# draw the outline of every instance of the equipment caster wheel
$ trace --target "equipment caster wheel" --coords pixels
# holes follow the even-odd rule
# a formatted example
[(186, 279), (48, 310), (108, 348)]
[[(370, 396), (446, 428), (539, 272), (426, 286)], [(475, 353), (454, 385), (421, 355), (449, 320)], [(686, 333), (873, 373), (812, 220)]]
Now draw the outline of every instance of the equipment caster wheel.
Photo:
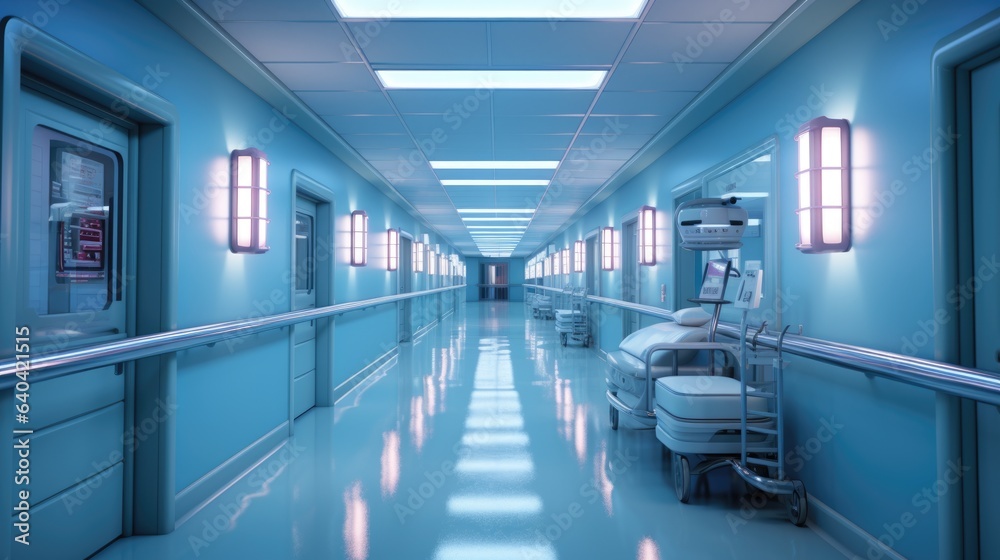
[(690, 484), (690, 466), (687, 458), (674, 452), (672, 455), (672, 470), (675, 492), (679, 501), (686, 504), (689, 501), (691, 489)]
[(617, 430), (619, 423), (619, 412), (613, 405), (609, 405), (609, 413), (610, 423), (612, 430)]
[(806, 491), (804, 485), (799, 481), (793, 481), (793, 493), (786, 498), (787, 511), (791, 522), (797, 526), (802, 527), (805, 523), (807, 518), (808, 508)]

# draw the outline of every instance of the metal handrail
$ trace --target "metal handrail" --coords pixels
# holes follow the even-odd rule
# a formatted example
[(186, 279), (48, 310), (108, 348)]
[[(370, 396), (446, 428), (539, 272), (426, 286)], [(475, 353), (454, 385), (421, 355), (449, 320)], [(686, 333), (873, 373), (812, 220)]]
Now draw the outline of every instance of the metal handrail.
[[(409, 293), (387, 296), (311, 309), (294, 311), (251, 319), (238, 320), (176, 330), (150, 335), (134, 337), (97, 345), (68, 350), (45, 356), (31, 356), (28, 369), (33, 382), (59, 377), (80, 371), (179, 351), (200, 346), (212, 345), (224, 341), (280, 328), (302, 322), (330, 317), (414, 298), (465, 288), (464, 284)], [(0, 362), (0, 390), (5, 390), (15, 386), (18, 360), (6, 359)]]
[[(981, 402), (1000, 406), (1000, 376), (987, 371), (898, 354), (874, 349), (844, 344), (787, 333), (782, 343), (783, 352), (883, 377), (904, 383)], [(604, 297), (587, 295), (589, 301), (633, 311), (668, 320), (672, 319), (672, 312), (661, 308)], [(757, 345), (777, 350), (778, 334), (764, 331), (755, 337)], [(739, 340), (739, 326), (731, 323), (719, 323), (716, 333)], [(526, 284), (526, 287), (550, 291), (561, 292), (559, 288)]]

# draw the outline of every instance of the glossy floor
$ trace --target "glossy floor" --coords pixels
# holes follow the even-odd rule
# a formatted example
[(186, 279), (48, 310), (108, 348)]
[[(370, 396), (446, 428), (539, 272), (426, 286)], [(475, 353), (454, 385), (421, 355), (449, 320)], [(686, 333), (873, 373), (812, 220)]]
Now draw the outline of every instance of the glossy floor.
[(520, 303), (470, 303), (417, 341), (402, 346), (397, 360), (365, 382), (332, 408), (311, 409), (297, 421), (294, 438), (167, 536), (120, 539), (97, 557), (101, 559), (162, 559), (303, 558), (480, 560), (485, 559), (551, 560), (589, 558), (659, 560), (670, 558), (842, 558), (846, 555), (812, 529), (792, 526), (781, 504), (750, 498), (729, 470), (714, 470), (687, 505), (677, 501), (658, 442), (651, 430), (610, 429), (604, 389), (604, 364), (592, 349), (560, 345), (551, 320), (532, 319)]

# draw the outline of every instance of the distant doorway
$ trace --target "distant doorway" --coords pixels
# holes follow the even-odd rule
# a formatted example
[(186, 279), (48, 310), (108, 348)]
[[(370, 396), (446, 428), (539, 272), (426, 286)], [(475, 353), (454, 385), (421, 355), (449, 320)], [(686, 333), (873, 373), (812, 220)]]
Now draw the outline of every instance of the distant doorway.
[(481, 263), (481, 269), (480, 300), (507, 301), (509, 289), (508, 282), (508, 267), (506, 263)]

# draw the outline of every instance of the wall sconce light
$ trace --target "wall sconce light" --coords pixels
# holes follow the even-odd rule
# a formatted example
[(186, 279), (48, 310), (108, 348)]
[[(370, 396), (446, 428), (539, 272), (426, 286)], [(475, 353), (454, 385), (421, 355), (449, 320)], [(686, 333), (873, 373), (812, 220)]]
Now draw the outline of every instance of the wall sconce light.
[(558, 276), (562, 274), (562, 264), (560, 252), (556, 252), (549, 256), (552, 262), (552, 268), (554, 276)]
[(424, 272), (425, 256), (424, 244), (421, 242), (413, 242), (413, 254), (414, 272)]
[(798, 143), (799, 169), (796, 175), (799, 188), (799, 206), (798, 210), (800, 241), (795, 247), (805, 253), (846, 252), (850, 247), (850, 200), (849, 125), (847, 120), (819, 117), (803, 124), (795, 138)]
[(366, 266), (367, 262), (367, 246), (368, 218), (366, 212), (362, 210), (354, 210), (351, 215), (351, 266)]
[(399, 259), (399, 231), (390, 227), (387, 231), (388, 250), (387, 261), (387, 271), (395, 271), (398, 269)]
[(639, 264), (649, 266), (656, 264), (655, 240), (656, 230), (656, 208), (649, 206), (642, 206), (639, 212), (638, 222)]
[(563, 274), (570, 274), (571, 270), (570, 263), (570, 252), (569, 248), (566, 248), (561, 251), (562, 265), (562, 270)]
[(270, 192), (267, 188), (267, 168), (269, 164), (264, 153), (254, 148), (235, 150), (231, 153), (231, 225), (230, 248), (233, 253), (265, 253), (269, 248), (267, 244), (267, 198)]
[(614, 250), (614, 227), (603, 227), (601, 230), (602, 265), (601, 266), (602, 270), (607, 271), (613, 271), (615, 259)]
[(586, 254), (585, 249), (585, 242), (581, 240), (574, 241), (573, 271), (577, 273), (585, 272), (585, 258)]
[(433, 250), (429, 250), (427, 255), (428, 273), (430, 275), (437, 275), (437, 264), (435, 252)]

